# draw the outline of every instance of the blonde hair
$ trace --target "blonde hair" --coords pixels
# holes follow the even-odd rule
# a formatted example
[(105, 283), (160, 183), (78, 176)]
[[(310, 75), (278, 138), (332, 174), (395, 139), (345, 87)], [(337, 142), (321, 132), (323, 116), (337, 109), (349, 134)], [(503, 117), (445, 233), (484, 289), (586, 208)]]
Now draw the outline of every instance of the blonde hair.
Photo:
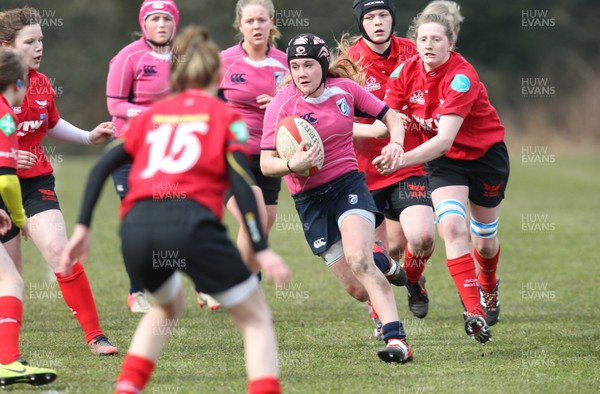
[(18, 32), (27, 26), (39, 24), (41, 23), (41, 17), (36, 9), (29, 7), (24, 7), (1, 12), (0, 13), (0, 41), (6, 41), (13, 45)]
[(11, 49), (1, 48), (0, 46), (0, 93), (5, 92), (8, 87), (24, 77), (26, 71), (26, 67), (23, 62), (21, 56)]
[[(236, 4), (235, 11), (236, 16), (233, 25), (234, 29), (238, 29), (241, 23), (242, 13), (244, 8), (249, 5), (258, 5), (264, 7), (268, 11), (269, 15), (273, 20), (275, 12), (273, 1), (269, 0), (238, 0)], [(276, 40), (283, 36), (277, 27), (274, 23), (270, 30), (269, 35), (268, 42), (272, 47), (276, 47)], [(235, 35), (237, 39), (242, 39), (243, 35), (239, 32)]]
[(438, 14), (427, 14), (421, 13), (416, 16), (413, 20), (410, 26), (409, 31), (414, 31), (414, 39), (416, 40), (418, 37), (418, 28), (422, 25), (428, 23), (438, 23), (443, 27), (445, 35), (452, 44), (455, 43), (454, 38), (454, 32), (450, 20), (446, 16)]
[(173, 60), (171, 66), (171, 89), (175, 93), (191, 88), (205, 88), (217, 82), (220, 65), (219, 52), (219, 48), (211, 38), (207, 28), (195, 25), (186, 27), (176, 38), (173, 47)]
[[(423, 10), (421, 14), (423, 15), (432, 14), (440, 15), (448, 19), (453, 32), (453, 42), (457, 41), (461, 23), (463, 22), (464, 18), (460, 12), (460, 5), (454, 1), (444, 0), (436, 0), (429, 3)], [(407, 33), (407, 37), (413, 40), (416, 40), (416, 30), (413, 29), (412, 23)]]

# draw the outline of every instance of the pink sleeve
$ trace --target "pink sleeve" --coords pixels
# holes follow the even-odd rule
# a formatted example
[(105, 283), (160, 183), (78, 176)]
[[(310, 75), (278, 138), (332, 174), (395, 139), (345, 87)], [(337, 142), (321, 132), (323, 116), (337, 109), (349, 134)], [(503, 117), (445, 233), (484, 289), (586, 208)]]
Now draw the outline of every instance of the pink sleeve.
[(276, 94), (271, 103), (267, 106), (263, 122), (263, 132), (260, 146), (262, 150), (275, 150), (275, 136), (276, 126), (280, 119), (284, 117), (281, 112), (285, 99), (283, 89), (281, 92)]
[(128, 101), (130, 92), (133, 84), (135, 69), (130, 59), (128, 51), (122, 51), (114, 57), (109, 66), (109, 71), (107, 81), (107, 88), (106, 92), (107, 98), (107, 105), (109, 113), (112, 116), (126, 119), (130, 117), (128, 114), (128, 110), (141, 110), (146, 107), (134, 104)]
[(354, 98), (354, 102), (355, 112), (357, 108), (361, 112), (372, 116), (378, 119), (381, 119), (385, 113), (384, 110), (387, 106), (384, 102), (376, 97), (376, 96), (369, 92), (353, 81), (349, 81), (349, 85), (351, 86), (351, 91)]

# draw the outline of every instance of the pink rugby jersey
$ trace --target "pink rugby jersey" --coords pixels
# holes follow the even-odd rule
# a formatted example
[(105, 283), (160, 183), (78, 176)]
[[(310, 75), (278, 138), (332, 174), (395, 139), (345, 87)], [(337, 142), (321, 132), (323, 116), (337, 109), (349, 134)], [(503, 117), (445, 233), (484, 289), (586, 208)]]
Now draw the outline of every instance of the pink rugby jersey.
[(171, 53), (163, 54), (154, 52), (144, 40), (140, 39), (123, 48), (110, 62), (106, 93), (108, 110), (117, 129), (116, 137), (120, 136), (124, 125), (129, 118), (137, 116), (141, 110), (148, 108), (153, 102), (168, 95), (170, 91), (169, 77), (170, 73)]
[(250, 135), (247, 145), (249, 153), (255, 155), (260, 154), (260, 143), (263, 130), (263, 123), (265, 111), (256, 100), (259, 95), (266, 94), (270, 96), (275, 96), (277, 87), (288, 73), (287, 58), (285, 53), (269, 46), (266, 59), (259, 61), (255, 61), (248, 58), (246, 53), (242, 47), (242, 42), (221, 52), (220, 56), (222, 64), (223, 76), (220, 87), (228, 105), (236, 110), (247, 124)]
[(387, 105), (382, 101), (353, 81), (346, 78), (327, 78), (323, 94), (316, 98), (305, 98), (292, 82), (280, 91), (267, 108), (265, 116), (261, 149), (266, 150), (274, 150), (276, 126), (280, 120), (287, 116), (293, 116), (300, 117), (310, 122), (320, 135), (324, 146), (324, 163), (322, 169), (313, 176), (304, 177), (296, 174), (289, 174), (284, 177), (289, 191), (293, 194), (306, 191), (327, 183), (353, 170), (358, 170), (358, 165), (354, 149), (352, 132), (354, 116), (371, 116), (381, 120), (388, 109)]

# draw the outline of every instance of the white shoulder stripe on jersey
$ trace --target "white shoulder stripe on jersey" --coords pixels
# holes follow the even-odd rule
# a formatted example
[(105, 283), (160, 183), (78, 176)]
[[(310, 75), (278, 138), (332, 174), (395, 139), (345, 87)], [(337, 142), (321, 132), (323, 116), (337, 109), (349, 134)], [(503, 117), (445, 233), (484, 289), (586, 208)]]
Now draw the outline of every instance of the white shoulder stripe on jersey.
[(346, 94), (351, 95), (349, 92), (336, 86), (332, 86), (334, 87), (326, 87), (322, 95), (318, 97), (314, 98), (310, 97), (305, 97), (304, 100), (310, 103), (314, 104), (318, 104), (322, 103), (326, 101), (335, 95), (342, 94)]
[(255, 61), (250, 59), (247, 57), (245, 57), (244, 60), (246, 63), (252, 66), (257, 68), (268, 67), (274, 67), (281, 68), (285, 70), (287, 70), (287, 66), (283, 64), (277, 60), (273, 58), (268, 57), (265, 59), (259, 61)]

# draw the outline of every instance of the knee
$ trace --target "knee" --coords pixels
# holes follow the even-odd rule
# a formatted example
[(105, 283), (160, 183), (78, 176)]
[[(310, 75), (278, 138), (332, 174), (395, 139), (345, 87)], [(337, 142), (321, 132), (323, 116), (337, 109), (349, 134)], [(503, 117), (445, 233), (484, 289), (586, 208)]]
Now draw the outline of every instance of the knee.
[(485, 238), (473, 237), (473, 246), (477, 251), (479, 255), (485, 258), (491, 258), (495, 256), (498, 250), (498, 242), (497, 238)]
[(434, 244), (434, 233), (428, 231), (424, 231), (412, 242), (411, 243), (411, 249), (414, 251), (425, 252), (432, 251)]
[(404, 254), (405, 246), (404, 244), (397, 241), (390, 240), (389, 245), (388, 253), (394, 260), (399, 261), (402, 255)]
[(351, 284), (344, 287), (347, 293), (355, 299), (361, 302), (366, 302), (369, 298), (369, 296), (366, 290), (362, 285), (358, 284)]
[(452, 220), (455, 218), (447, 218), (442, 224), (442, 228), (445, 242), (452, 242), (459, 239), (464, 239), (468, 238), (468, 234), (466, 225), (464, 220), (457, 218), (457, 220)]
[(373, 258), (371, 250), (361, 250), (345, 254), (346, 259), (347, 263), (355, 275), (360, 276), (368, 273), (374, 267), (374, 264), (369, 264)]

